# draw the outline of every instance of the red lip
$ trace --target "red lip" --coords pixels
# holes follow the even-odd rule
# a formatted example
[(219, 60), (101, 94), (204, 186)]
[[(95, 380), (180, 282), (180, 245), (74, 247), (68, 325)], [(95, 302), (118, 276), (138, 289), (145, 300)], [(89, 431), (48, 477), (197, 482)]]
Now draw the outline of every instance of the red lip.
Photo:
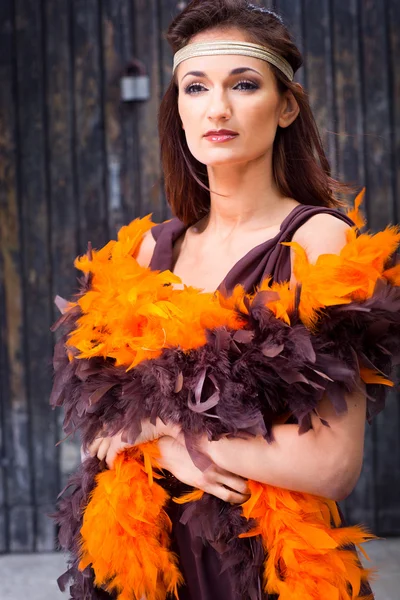
[(216, 136), (229, 135), (233, 136), (240, 135), (236, 132), (231, 130), (220, 129), (222, 130), (212, 130), (208, 132), (203, 136), (205, 137), (212, 136)]

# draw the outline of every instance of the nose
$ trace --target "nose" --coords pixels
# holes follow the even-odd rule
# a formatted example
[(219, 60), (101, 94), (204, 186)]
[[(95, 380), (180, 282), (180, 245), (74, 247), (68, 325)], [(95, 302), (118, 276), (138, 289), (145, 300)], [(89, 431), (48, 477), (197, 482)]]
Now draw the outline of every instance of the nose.
[(215, 89), (211, 95), (210, 93), (210, 102), (208, 108), (208, 119), (211, 121), (226, 120), (231, 117), (231, 108), (228, 99), (226, 95), (223, 91), (219, 91)]

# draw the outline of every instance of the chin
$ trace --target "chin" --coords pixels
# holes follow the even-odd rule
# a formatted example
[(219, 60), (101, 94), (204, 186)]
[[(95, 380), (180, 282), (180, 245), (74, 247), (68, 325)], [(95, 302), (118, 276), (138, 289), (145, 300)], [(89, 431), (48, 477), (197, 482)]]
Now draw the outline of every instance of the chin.
[(244, 149), (221, 147), (222, 148), (216, 148), (198, 151), (199, 152), (193, 151), (189, 148), (193, 156), (202, 164), (209, 168), (226, 166), (243, 165), (262, 160), (268, 154), (268, 150), (262, 148), (259, 152), (255, 152), (255, 148), (247, 149), (251, 151), (247, 151)]
[(203, 156), (197, 160), (206, 166), (209, 167), (227, 166), (231, 165), (244, 164), (254, 160), (254, 157), (246, 155), (245, 156), (232, 153), (232, 154), (225, 152), (221, 152), (219, 156), (215, 154), (215, 152), (213, 156)]

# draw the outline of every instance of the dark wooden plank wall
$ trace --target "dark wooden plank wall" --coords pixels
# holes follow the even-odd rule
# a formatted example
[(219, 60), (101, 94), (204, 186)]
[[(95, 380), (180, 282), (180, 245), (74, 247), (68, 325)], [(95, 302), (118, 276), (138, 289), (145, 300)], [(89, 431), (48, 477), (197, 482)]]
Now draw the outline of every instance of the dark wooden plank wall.
[(26, 285), (23, 278), (24, 246), (22, 242), (21, 220), (23, 190), (19, 172), (28, 165), (19, 141), (21, 137), (20, 126), (21, 115), (18, 101), (21, 91), (16, 73), (19, 56), (16, 51), (16, 33), (14, 25), (13, 2), (9, 1), (2, 4), (0, 11), (1, 19), (1, 70), (2, 82), (0, 95), (1, 143), (1, 232), (2, 262), (4, 279), (1, 311), (5, 325), (2, 335), (2, 346), (6, 348), (2, 356), (2, 428), (4, 435), (2, 442), (3, 489), (5, 529), (1, 546), (11, 550), (24, 550), (33, 548), (34, 532), (34, 508), (33, 463), (28, 441), (30, 433), (29, 420), (30, 415), (27, 388), (26, 334), (24, 328), (26, 311), (24, 299)]
[[(75, 153), (74, 102), (73, 68), (70, 49), (71, 37), (71, 14), (65, 7), (65, 0), (55, 0), (46, 4), (43, 14), (45, 29), (46, 90), (48, 155), (48, 191), (50, 218), (49, 238), (51, 267), (51, 298), (58, 294), (65, 297), (71, 295), (71, 290), (75, 290), (75, 274), (71, 266), (71, 256), (78, 254), (78, 217), (76, 164), (77, 158)], [(78, 460), (77, 444), (68, 439), (60, 446), (52, 450), (57, 460), (57, 483), (60, 489)], [(59, 432), (61, 427), (62, 413), (55, 416)], [(48, 532), (46, 545), (50, 548), (52, 532)], [(52, 304), (52, 321), (58, 317)], [(47, 419), (54, 417), (48, 413)]]
[[(0, 6), (0, 552), (39, 551), (54, 549), (55, 531), (45, 515), (53, 509), (55, 497), (79, 459), (78, 440), (65, 440), (59, 447), (61, 416), (49, 411), (48, 400), (51, 384), (51, 357), (53, 342), (48, 328), (57, 316), (52, 301), (56, 293), (70, 297), (76, 289), (76, 274), (72, 266), (74, 256), (84, 252), (88, 240), (100, 247), (120, 226), (136, 216), (153, 212), (156, 221), (170, 215), (163, 194), (157, 135), (157, 108), (171, 75), (172, 55), (161, 33), (186, 2), (168, 0), (2, 0)], [(367, 189), (366, 208), (371, 228), (380, 228), (390, 221), (397, 222), (400, 212), (400, 65), (396, 59), (400, 51), (400, 6), (396, 0), (260, 0), (258, 4), (278, 10), (289, 24), (305, 57), (305, 65), (297, 79), (307, 88), (335, 174)], [(364, 469), (357, 489), (344, 504), (349, 520), (367, 522), (377, 534), (400, 534), (399, 487), (400, 442), (399, 438), (400, 410), (397, 394), (393, 393), (385, 411), (367, 431)], [(145, 103), (120, 103), (120, 78), (133, 56), (143, 62), (151, 79), (151, 99)]]

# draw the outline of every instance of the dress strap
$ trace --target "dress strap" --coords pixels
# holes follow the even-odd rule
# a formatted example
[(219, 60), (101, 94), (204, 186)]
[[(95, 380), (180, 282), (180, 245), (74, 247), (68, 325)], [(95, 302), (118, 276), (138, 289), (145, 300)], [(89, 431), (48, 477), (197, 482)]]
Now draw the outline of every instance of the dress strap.
[(178, 218), (174, 217), (173, 219), (164, 222), (153, 227), (151, 230), (153, 237), (156, 243), (151, 261), (149, 266), (153, 270), (157, 270), (162, 271), (172, 269), (174, 242), (186, 231), (187, 227)]
[[(300, 204), (294, 208), (290, 214), (283, 220), (278, 235), (255, 247), (239, 260), (229, 272), (219, 287), (224, 293), (230, 294), (237, 285), (241, 284), (249, 294), (267, 277), (272, 277), (273, 281), (280, 282), (289, 281), (291, 273), (290, 248), (282, 246), (282, 242), (290, 242), (295, 233), (308, 219), (317, 214), (328, 214), (336, 217), (349, 225), (354, 226), (353, 221), (346, 215), (338, 209), (318, 206), (304, 205)], [(174, 245), (176, 241), (188, 228), (177, 217), (155, 226), (151, 230), (156, 243), (150, 264), (150, 268), (154, 270), (170, 270), (172, 266)]]
[(305, 205), (300, 205), (292, 212), (281, 231), (279, 242), (272, 251), (265, 264), (263, 278), (269, 275), (272, 275), (274, 281), (278, 282), (289, 281), (291, 274), (291, 255), (290, 248), (281, 244), (284, 242), (290, 242), (298, 229), (303, 225), (312, 217), (318, 214), (326, 214), (334, 216), (347, 224), (351, 227), (354, 227), (354, 222), (345, 214), (341, 210), (334, 208)]

